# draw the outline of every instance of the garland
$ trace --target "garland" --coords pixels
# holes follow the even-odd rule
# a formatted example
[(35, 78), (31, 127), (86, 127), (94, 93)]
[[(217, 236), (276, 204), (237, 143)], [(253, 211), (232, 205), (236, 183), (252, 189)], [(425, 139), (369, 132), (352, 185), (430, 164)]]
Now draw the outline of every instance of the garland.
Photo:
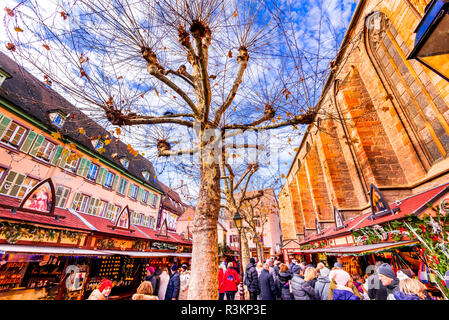
[(322, 241), (311, 243), (304, 245), (300, 246), (300, 250), (307, 250), (320, 248), (324, 248), (327, 244), (326, 240), (322, 240)]
[(97, 242), (97, 248), (100, 249), (109, 249), (114, 248), (115, 244), (113, 240), (111, 239), (106, 239), (102, 238), (104, 239), (99, 239)]
[(132, 248), (135, 249), (139, 250), (140, 251), (144, 251), (146, 249), (147, 245), (146, 241), (144, 240), (137, 240), (133, 242)]
[[(25, 237), (33, 237), (33, 241), (40, 241), (44, 239), (48, 238), (52, 240), (59, 234), (56, 230), (39, 227), (33, 225), (25, 224), (18, 224), (2, 221), (0, 224), (0, 234), (5, 236), (6, 242), (10, 244), (15, 244), (20, 238)], [(70, 232), (72, 237), (74, 233)]]

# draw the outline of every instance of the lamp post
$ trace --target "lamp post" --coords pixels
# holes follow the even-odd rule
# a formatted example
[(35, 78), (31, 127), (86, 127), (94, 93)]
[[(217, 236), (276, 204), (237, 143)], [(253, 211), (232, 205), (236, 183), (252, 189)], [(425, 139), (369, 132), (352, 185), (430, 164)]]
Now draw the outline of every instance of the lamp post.
[(239, 290), (240, 300), (245, 300), (245, 297), (243, 285), (243, 276), (242, 255), (241, 234), (241, 233), (243, 226), (243, 218), (238, 214), (240, 213), (236, 212), (233, 218), (234, 223), (239, 235), (239, 247), (240, 255), (239, 260), (240, 270), (240, 275), (241, 281), (239, 286)]
[(426, 8), (425, 14), (415, 31), (416, 35), (414, 48), (407, 59), (416, 59), (449, 82), (449, 0), (433, 0)]

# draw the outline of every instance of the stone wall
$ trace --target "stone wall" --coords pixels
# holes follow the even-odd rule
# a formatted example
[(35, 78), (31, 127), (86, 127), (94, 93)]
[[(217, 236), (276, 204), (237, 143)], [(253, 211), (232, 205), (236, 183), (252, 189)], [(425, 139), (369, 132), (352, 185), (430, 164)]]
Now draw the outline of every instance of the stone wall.
[(369, 184), (375, 184), (390, 202), (413, 195), (449, 181), (449, 83), (416, 61), (406, 59), (414, 45), (414, 31), (424, 13), (428, 0), (390, 0), (386, 1), (366, 0), (359, 3), (346, 37), (335, 60), (336, 67), (331, 73), (322, 93), (319, 108), (326, 111), (319, 114), (315, 123), (308, 128), (279, 197), (283, 235), (284, 240), (301, 239), (315, 227), (315, 218), (327, 226), (333, 219), (333, 208), (337, 207), (347, 218), (369, 211)]

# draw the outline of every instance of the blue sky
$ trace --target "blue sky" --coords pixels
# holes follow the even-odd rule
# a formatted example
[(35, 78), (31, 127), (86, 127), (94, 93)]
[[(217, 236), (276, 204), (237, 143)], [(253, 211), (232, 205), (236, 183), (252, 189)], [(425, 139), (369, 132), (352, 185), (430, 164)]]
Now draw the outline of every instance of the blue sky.
[[(279, 21), (282, 28), (288, 29), (287, 38), (281, 33), (267, 33), (264, 39), (268, 39), (262, 50), (250, 52), (250, 62), (244, 78), (246, 86), (241, 88), (233, 106), (237, 112), (228, 114), (228, 120), (246, 123), (257, 117), (266, 102), (278, 104), (277, 115), (283, 118), (290, 113), (294, 114), (304, 107), (313, 107), (319, 98), (322, 84), (329, 70), (329, 63), (335, 56), (343, 38), (356, 4), (354, 0), (311, 0), (301, 1), (285, 0), (275, 1), (269, 0), (267, 6), (272, 10), (280, 9)], [(266, 167), (260, 170), (259, 177), (265, 187), (269, 185), (276, 187), (277, 192), (285, 180), (280, 177), (287, 174), (305, 128), (296, 129), (287, 128), (270, 132), (270, 158), (266, 160)], [(128, 94), (137, 96), (141, 92), (145, 93), (145, 100), (139, 100), (140, 109), (156, 114), (182, 107), (178, 100), (168, 100), (170, 93), (165, 92), (163, 87), (149, 81), (149, 76), (139, 76), (130, 69), (128, 73), (118, 65), (117, 69), (111, 67), (107, 71), (112, 79), (117, 76), (116, 71), (128, 82), (112, 81), (115, 86), (125, 86)], [(160, 176), (158, 178), (168, 185), (176, 186), (180, 180), (189, 181), (194, 194), (196, 182), (187, 176), (182, 178), (176, 170), (166, 170), (174, 163), (167, 163), (151, 157)], [(227, 46), (217, 50), (213, 54), (224, 56), (213, 60), (217, 63), (211, 66), (210, 74), (217, 71), (219, 76), (223, 74), (225, 86), (232, 84), (232, 73), (224, 75), (220, 69), (225, 65), (231, 69), (236, 66), (235, 60), (227, 57)], [(130, 128), (121, 139), (132, 144), (140, 151), (148, 155), (155, 152), (144, 143), (136, 143), (139, 137), (148, 135), (145, 130)], [(39, 6), (51, 15), (60, 30), (67, 28), (58, 14), (62, 7), (55, 4), (55, 0), (39, 0)], [(176, 140), (188, 139), (188, 134), (175, 128), (167, 128), (165, 135)], [(288, 101), (280, 96), (274, 101), (269, 97), (288, 86), (292, 94)], [(5, 49), (8, 41), (4, 25), (0, 31), (1, 51), (11, 54)], [(76, 44), (68, 46), (78, 52), (84, 45), (84, 41), (76, 38)], [(5, 0), (2, 5), (12, 9), (20, 2), (16, 0)], [(99, 51), (89, 51), (91, 62), (102, 55)], [(260, 13), (258, 23), (264, 23), (269, 12), (269, 10)], [(39, 80), (44, 76), (29, 66), (25, 65)], [(299, 61), (303, 64), (304, 74), (295, 71)], [(100, 113), (93, 118), (108, 127)], [(231, 15), (228, 22), (231, 29), (239, 29), (231, 25), (236, 24)], [(36, 46), (35, 51), (42, 50), (39, 41), (32, 41)], [(160, 58), (170, 63), (171, 55), (166, 54)], [(229, 48), (236, 56), (236, 49), (231, 42)], [(88, 113), (93, 110), (90, 106), (82, 106)], [(161, 39), (159, 46), (167, 46), (165, 39)], [(300, 84), (300, 78), (305, 77), (305, 87)], [(75, 104), (80, 104), (71, 97), (65, 96)], [(77, 79), (77, 85), (81, 85), (85, 79)], [(3, 21), (10, 17), (3, 11)], [(25, 35), (27, 34), (26, 25), (21, 25)], [(242, 8), (237, 6), (236, 11), (241, 14)], [(188, 164), (190, 158), (186, 158), (182, 161)], [(58, 45), (49, 41), (52, 48)], [(14, 28), (9, 18), (10, 23), (7, 28)], [(85, 16), (84, 23), (90, 23)], [(217, 92), (218, 102), (221, 95)], [(136, 69), (140, 62), (136, 60)], [(78, 71), (72, 69), (74, 75)]]

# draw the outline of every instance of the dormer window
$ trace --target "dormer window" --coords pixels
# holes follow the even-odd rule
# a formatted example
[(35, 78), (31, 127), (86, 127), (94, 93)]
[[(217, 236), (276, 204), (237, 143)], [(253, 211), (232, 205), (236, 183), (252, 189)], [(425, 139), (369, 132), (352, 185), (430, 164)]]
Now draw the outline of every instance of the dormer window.
[(119, 159), (121, 160), (120, 161), (124, 168), (125, 166), (126, 170), (129, 166), (129, 159), (128, 159), (124, 157)]
[(145, 180), (148, 181), (150, 180), (150, 176), (151, 176), (149, 171), (142, 171), (142, 174)]
[(104, 148), (105, 144), (103, 140), (97, 139), (95, 139), (91, 141), (92, 144), (95, 150), (97, 151), (102, 148)]
[(62, 128), (66, 119), (67, 118), (60, 113), (58, 112), (53, 112), (51, 113), (50, 114), (50, 119), (53, 125), (57, 126), (58, 128)]
[(11, 75), (9, 74), (5, 71), (1, 69), (0, 70), (0, 87), (1, 87), (3, 83), (6, 79), (11, 78)]

